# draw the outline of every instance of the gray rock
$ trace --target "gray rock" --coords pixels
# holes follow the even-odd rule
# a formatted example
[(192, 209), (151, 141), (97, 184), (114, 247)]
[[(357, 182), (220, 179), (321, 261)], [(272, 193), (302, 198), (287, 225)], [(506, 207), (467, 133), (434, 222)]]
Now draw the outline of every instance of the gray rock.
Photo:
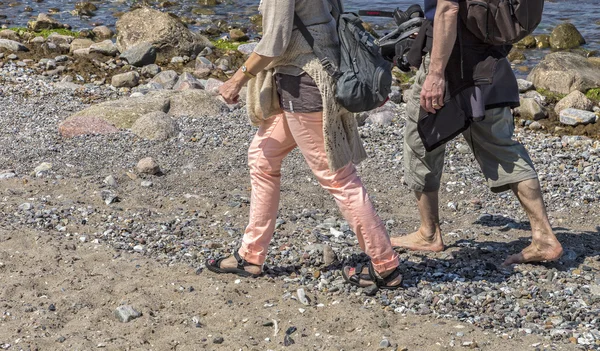
[(119, 202), (120, 200), (119, 196), (113, 191), (111, 190), (102, 190), (100, 194), (101, 198), (102, 198), (106, 205), (109, 205), (116, 202)]
[(20, 39), (18, 34), (14, 31), (9, 29), (3, 29), (5, 30), (0, 30), (0, 39), (6, 39), (14, 41), (19, 42)]
[(30, 203), (22, 203), (18, 208), (22, 211), (28, 211), (32, 209), (33, 207), (34, 206)]
[(90, 48), (94, 43), (91, 39), (83, 38), (85, 39), (79, 39), (79, 38), (73, 40), (70, 45), (70, 53), (72, 53), (77, 50)]
[(102, 55), (109, 56), (116, 56), (119, 52), (116, 45), (110, 40), (104, 40), (104, 41), (97, 43), (94, 44), (90, 46), (90, 53), (98, 53)]
[(521, 79), (517, 79), (518, 86), (519, 90), (520, 93), (524, 93), (528, 91), (533, 89), (533, 83), (527, 80)]
[(323, 247), (323, 261), (326, 266), (328, 266), (332, 264), (337, 261), (337, 258), (335, 253), (332, 248), (328, 245), (324, 244)]
[(105, 26), (98, 26), (94, 28), (93, 27), (92, 31), (96, 38), (102, 40), (110, 39), (114, 36), (114, 32), (109, 28)]
[(5, 179), (13, 178), (16, 177), (16, 173), (13, 171), (1, 171), (0, 174), (0, 180)]
[(388, 339), (384, 339), (380, 341), (379, 348), (388, 348), (392, 346), (389, 340)]
[(27, 24), (28, 28), (36, 32), (38, 32), (44, 29), (53, 29), (64, 28), (64, 26), (56, 20), (44, 13), (40, 13), (35, 21), (32, 21)]
[(248, 55), (255, 51), (254, 50), (258, 44), (257, 42), (251, 42), (253, 43), (248, 43), (242, 44), (238, 46), (237, 50), (243, 54)]
[(65, 120), (61, 125), (65, 124), (70, 120), (84, 116), (97, 118), (107, 122), (117, 128), (124, 129), (129, 129), (138, 118), (148, 113), (156, 111), (161, 111), (165, 112), (169, 111), (170, 101), (170, 94), (166, 94), (161, 91), (156, 93), (150, 93), (141, 97), (131, 98), (123, 98), (118, 100), (108, 101), (99, 104), (93, 105), (83, 110), (76, 113)]
[(216, 93), (219, 87), (225, 83), (221, 81), (213, 78), (209, 78), (204, 86), (204, 89), (209, 92), (214, 93)]
[(36, 177), (40, 177), (48, 174), (50, 170), (51, 170), (53, 166), (52, 163), (47, 162), (43, 162), (34, 169), (33, 174)]
[(140, 184), (141, 187), (152, 187), (153, 183), (150, 181), (142, 181)]
[(46, 39), (44, 37), (40, 36), (37, 36), (31, 40), (31, 43), (38, 44), (42, 44), (46, 42)]
[(145, 42), (140, 43), (140, 44), (133, 46), (124, 52), (120, 56), (121, 58), (126, 60), (129, 64), (133, 66), (140, 67), (148, 65), (155, 63), (157, 55), (156, 50), (152, 44)]
[(110, 175), (104, 179), (104, 183), (112, 187), (117, 187), (118, 185), (117, 181), (114, 176)]
[(573, 53), (563, 52), (556, 52), (548, 55), (532, 70), (527, 79), (532, 82), (536, 88), (541, 88), (563, 94), (568, 94), (575, 90), (583, 91), (600, 86), (600, 70), (584, 57)]
[(155, 64), (150, 64), (148, 65), (143, 67), (141, 72), (144, 77), (152, 78), (154, 77), (161, 72), (161, 67)]
[(193, 117), (214, 116), (228, 110), (227, 105), (219, 100), (214, 96), (204, 90), (194, 89), (189, 90), (185, 90), (172, 95), (170, 101), (171, 102), (168, 114), (175, 118), (184, 117)]
[(581, 124), (585, 124), (594, 123), (596, 119), (596, 115), (592, 112), (588, 111), (580, 110), (572, 108), (568, 108), (560, 111), (560, 122), (564, 124), (572, 126), (576, 126)]
[(201, 56), (198, 56), (196, 59), (195, 64), (195, 68), (196, 70), (201, 69), (207, 69), (212, 70), (214, 69), (214, 65), (210, 60), (205, 57)]
[(185, 72), (180, 75), (178, 80), (177, 83), (173, 86), (173, 90), (179, 91), (191, 89), (203, 89), (203, 87), (200, 81), (191, 74), (187, 72)]
[(189, 30), (184, 23), (168, 14), (149, 8), (141, 8), (126, 13), (116, 22), (117, 40), (117, 46), (122, 53), (133, 47), (143, 42), (151, 43), (156, 49), (159, 61), (164, 61), (170, 60), (173, 56), (189, 56), (196, 55), (206, 47), (212, 46), (209, 40), (205, 37)]
[(151, 83), (157, 83), (161, 84), (164, 88), (165, 89), (172, 89), (173, 87), (176, 83), (178, 79), (179, 75), (175, 71), (171, 70), (166, 70), (168, 71), (163, 71), (156, 75), (151, 81)]
[(181, 64), (185, 63), (185, 59), (183, 57), (179, 56), (172, 57), (170, 63), (175, 64)]
[(17, 52), (21, 51), (24, 52), (30, 51), (27, 47), (20, 43), (19, 42), (7, 39), (0, 39), (0, 48), (10, 51)]
[(537, 121), (534, 121), (527, 127), (531, 130), (540, 130), (542, 129), (542, 125)]
[(114, 313), (118, 320), (119, 320), (124, 323), (130, 322), (131, 321), (142, 316), (142, 313), (139, 312), (135, 310), (132, 306), (127, 305), (118, 306)]
[(303, 304), (308, 306), (309, 304), (310, 306), (310, 301), (309, 301), (303, 288), (299, 288), (298, 290), (297, 288), (297, 296), (299, 301)]
[(75, 39), (75, 37), (67, 35), (63, 35), (56, 33), (52, 33), (49, 37), (48, 35), (47, 41), (53, 43), (57, 45), (70, 45)]
[(521, 98), (520, 105), (518, 109), (519, 113), (521, 117), (529, 119), (538, 120), (543, 119), (547, 117), (547, 113), (543, 107), (533, 98)]
[(561, 111), (567, 108), (572, 108), (582, 110), (591, 111), (595, 104), (589, 99), (580, 91), (577, 90), (572, 92), (568, 95), (562, 99), (556, 104), (554, 109), (556, 113), (560, 114)]
[(139, 82), (139, 74), (135, 71), (131, 71), (125, 73), (116, 75), (112, 77), (111, 84), (112, 85), (117, 88), (124, 87), (129, 87), (129, 88), (137, 86)]
[(136, 166), (137, 171), (140, 173), (155, 175), (161, 173), (160, 167), (159, 166), (154, 159), (150, 157), (146, 157), (146, 158), (141, 159)]
[(143, 138), (153, 140), (165, 140), (178, 135), (179, 129), (176, 122), (164, 112), (160, 111), (152, 112), (141, 117), (135, 122), (131, 128), (133, 133)]

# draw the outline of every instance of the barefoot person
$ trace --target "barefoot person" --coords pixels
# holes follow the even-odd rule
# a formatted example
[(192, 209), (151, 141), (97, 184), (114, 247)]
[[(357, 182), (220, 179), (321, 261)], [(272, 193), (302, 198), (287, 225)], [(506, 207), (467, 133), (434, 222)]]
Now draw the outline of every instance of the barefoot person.
[(351, 284), (365, 287), (375, 284), (380, 288), (394, 289), (400, 287), (402, 277), (398, 268), (398, 257), (392, 247), (384, 225), (377, 215), (354, 166), (366, 157), (353, 115), (340, 108), (335, 101), (333, 93), (333, 82), (300, 32), (293, 25), (294, 11), (302, 19), (315, 39), (315, 44), (331, 58), (339, 58), (339, 44), (328, 0), (263, 0), (259, 8), (263, 16), (264, 36), (244, 64), (218, 91), (228, 103), (236, 103), (241, 87), (248, 82), (247, 108), (250, 118), (259, 128), (249, 148), (248, 157), (252, 189), (249, 222), (244, 234), (240, 248), (232, 256), (206, 261), (207, 269), (217, 273), (232, 273), (244, 276), (256, 276), (261, 275), (269, 244), (273, 236), (280, 195), (281, 162), (287, 154), (298, 147), (321, 186), (333, 195), (342, 213), (355, 232), (361, 247), (371, 259), (370, 264), (358, 273), (356, 267), (344, 267), (344, 275)]
[[(563, 249), (554, 234), (548, 219), (538, 179), (531, 160), (524, 146), (513, 139), (514, 123), (510, 108), (518, 105), (519, 97), (516, 79), (506, 58), (510, 47), (485, 45), (459, 23), (458, 0), (425, 0), (425, 10), (428, 21), (421, 29), (420, 36), (433, 36), (420, 41), (424, 46), (413, 48), (418, 51), (417, 58), (424, 54), (412, 90), (408, 92), (407, 119), (404, 142), (405, 182), (415, 192), (421, 223), (420, 228), (410, 235), (391, 238), (393, 246), (422, 251), (440, 251), (444, 250), (438, 214), (438, 195), (444, 162), (445, 144), (428, 153), (425, 149), (416, 128), (420, 107), (431, 114), (444, 107), (444, 94), (460, 90), (456, 95), (465, 101), (463, 111), (474, 119), (469, 128), (463, 133), (492, 191), (497, 193), (511, 189), (518, 198), (529, 218), (532, 230), (532, 241), (530, 246), (506, 259), (504, 265), (559, 259)], [(481, 82), (482, 74), (493, 83), (485, 85), (475, 85), (475, 75)], [(491, 59), (495, 61), (495, 65), (479, 65)], [(434, 28), (428, 31), (426, 25)], [(486, 67), (494, 67), (486, 72)]]

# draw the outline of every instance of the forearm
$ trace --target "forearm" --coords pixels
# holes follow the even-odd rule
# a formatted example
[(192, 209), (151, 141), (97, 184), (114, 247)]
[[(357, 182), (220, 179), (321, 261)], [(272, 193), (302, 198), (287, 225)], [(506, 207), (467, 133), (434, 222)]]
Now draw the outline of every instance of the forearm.
[(457, 36), (457, 27), (459, 4), (446, 0), (439, 0), (434, 20), (433, 41), (429, 71), (430, 74), (443, 77), (445, 69), (454, 46)]
[[(262, 71), (273, 61), (274, 57), (263, 56), (253, 52), (248, 58), (245, 62), (246, 69), (250, 74), (255, 75)], [(251, 78), (244, 74), (240, 67), (232, 77), (230, 80), (240, 87), (244, 85)]]

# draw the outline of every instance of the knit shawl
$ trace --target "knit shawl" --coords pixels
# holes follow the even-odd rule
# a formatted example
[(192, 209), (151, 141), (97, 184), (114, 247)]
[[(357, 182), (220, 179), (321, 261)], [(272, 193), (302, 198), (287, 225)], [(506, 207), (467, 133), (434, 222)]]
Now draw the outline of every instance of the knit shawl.
[[(254, 78), (248, 82), (247, 97), (247, 110), (251, 123), (258, 126), (265, 120), (275, 115), (283, 112), (280, 106), (274, 79), (274, 68), (278, 66), (290, 65), (299, 67), (314, 80), (321, 93), (323, 110), (323, 130), (326, 154), (330, 170), (335, 171), (345, 166), (351, 162), (358, 164), (368, 156), (361, 141), (355, 116), (338, 104), (335, 98), (335, 81), (325, 70), (307, 42), (298, 31), (293, 31), (290, 45), (282, 56), (277, 58), (263, 71)], [(319, 39), (329, 35), (331, 30), (335, 31), (335, 26), (331, 29), (331, 24), (325, 24), (308, 27), (317, 44)], [(332, 46), (329, 50), (329, 57), (339, 60), (339, 49)]]

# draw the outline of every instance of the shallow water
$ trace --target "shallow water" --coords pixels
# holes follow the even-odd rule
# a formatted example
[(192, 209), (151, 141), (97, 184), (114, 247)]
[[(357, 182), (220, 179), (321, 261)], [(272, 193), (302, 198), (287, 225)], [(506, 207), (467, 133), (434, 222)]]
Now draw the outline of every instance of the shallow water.
[[(39, 3), (31, 0), (0, 0), (0, 24), (8, 24), (8, 26), (24, 26), (40, 12), (47, 12), (53, 8), (59, 11), (53, 16), (63, 23), (67, 23), (76, 29), (90, 28), (96, 25), (102, 24), (113, 27), (116, 21), (115, 14), (128, 10), (135, 1), (131, 0), (104, 0), (92, 1), (98, 8), (94, 17), (85, 17), (73, 16), (70, 12), (75, 8), (75, 4), (82, 0), (43, 0)], [(583, 48), (600, 51), (600, 0), (546, 0), (543, 20), (536, 32), (538, 34), (549, 33), (553, 27), (564, 21), (568, 21), (574, 24), (580, 31), (588, 43)], [(193, 19), (199, 23), (198, 28), (217, 19), (225, 19), (231, 23), (243, 23), (248, 21), (248, 17), (257, 13), (258, 0), (224, 0), (215, 6), (201, 6), (202, 0), (171, 0), (175, 5), (167, 8), (170, 12)], [(343, 0), (347, 10), (355, 11), (361, 9), (393, 10), (396, 6), (405, 10), (410, 4), (423, 2), (418, 0), (398, 0), (394, 2), (378, 0), (367, 1), (363, 0)], [(393, 26), (393, 20), (384, 18), (366, 17), (367, 21), (372, 22), (379, 31), (383, 33)], [(526, 54), (528, 58), (527, 66), (532, 66), (549, 51), (529, 50)], [(215, 15), (194, 15), (191, 10), (202, 8), (214, 11)], [(24, 11), (27, 6), (34, 10), (30, 12)], [(149, 1), (153, 3), (160, 1)]]

